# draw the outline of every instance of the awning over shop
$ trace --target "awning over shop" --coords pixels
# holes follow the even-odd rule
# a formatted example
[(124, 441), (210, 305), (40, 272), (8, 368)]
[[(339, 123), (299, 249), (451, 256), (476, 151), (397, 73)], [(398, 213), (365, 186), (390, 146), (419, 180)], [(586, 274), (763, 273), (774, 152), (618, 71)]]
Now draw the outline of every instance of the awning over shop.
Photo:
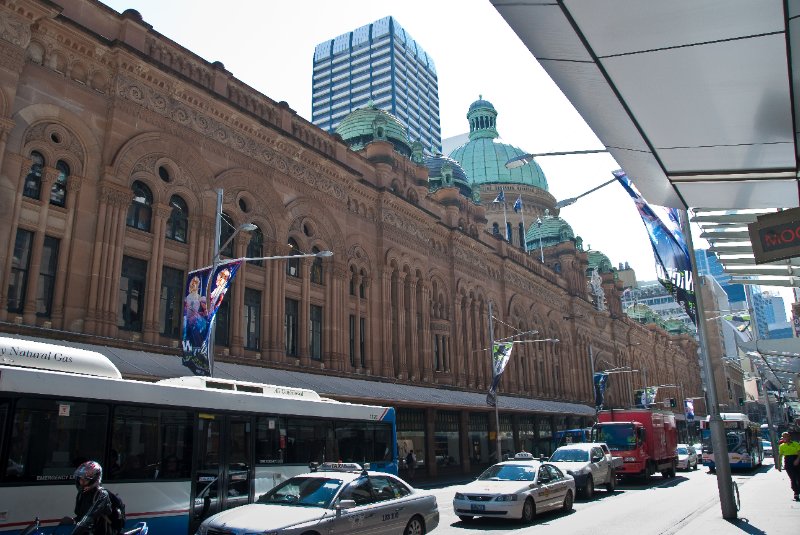
[[(369, 380), (237, 364), (217, 361), (214, 367), (215, 375), (220, 378), (291, 387), (311, 389), (323, 396), (357, 402), (362, 399), (364, 403), (378, 403), (387, 405), (426, 406), (442, 409), (473, 409), (488, 410), (485, 393), (468, 392), (444, 388), (423, 387), (380, 380)], [(125, 377), (164, 379), (190, 375), (178, 356), (72, 342), (5, 334), (9, 337), (35, 341), (60, 344), (101, 353), (111, 360)], [(577, 416), (595, 416), (594, 407), (573, 403), (499, 395), (498, 406), (503, 410)]]

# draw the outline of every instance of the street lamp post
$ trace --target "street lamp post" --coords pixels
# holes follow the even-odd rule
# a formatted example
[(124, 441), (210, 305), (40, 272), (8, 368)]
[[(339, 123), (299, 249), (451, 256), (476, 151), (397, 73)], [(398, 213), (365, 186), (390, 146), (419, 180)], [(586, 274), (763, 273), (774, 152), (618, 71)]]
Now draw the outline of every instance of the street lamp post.
[[(210, 295), (212, 280), (214, 273), (221, 263), (220, 254), (231, 242), (240, 231), (252, 231), (258, 228), (256, 225), (251, 223), (244, 223), (234, 230), (234, 231), (224, 244), (220, 245), (222, 218), (223, 192), (221, 188), (216, 190), (217, 197), (216, 202), (215, 225), (215, 234), (211, 270), (208, 277), (206, 288), (206, 296)], [(207, 350), (207, 354), (209, 369), (209, 376), (213, 378), (216, 315), (215, 314), (209, 326), (209, 332)], [(325, 250), (316, 253), (265, 257), (259, 258), (243, 258), (242, 261), (291, 259), (308, 257), (325, 258), (333, 255), (332, 251)]]

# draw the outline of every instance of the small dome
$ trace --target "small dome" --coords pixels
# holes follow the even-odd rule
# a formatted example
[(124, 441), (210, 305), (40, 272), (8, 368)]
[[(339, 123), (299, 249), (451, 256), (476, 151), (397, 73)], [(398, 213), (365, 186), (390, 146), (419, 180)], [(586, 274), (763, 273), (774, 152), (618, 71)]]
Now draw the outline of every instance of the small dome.
[(472, 187), (465, 172), (459, 163), (455, 160), (440, 154), (424, 158), (424, 163), (429, 171), (429, 190), (434, 191), (443, 187), (457, 187), (460, 191), (462, 195), (471, 199), (473, 195)]
[(600, 251), (592, 250), (587, 251), (588, 259), (588, 263), (587, 274), (590, 274), (592, 270), (597, 269), (599, 273), (608, 273), (613, 271), (613, 266), (608, 257)]
[[(559, 217), (555, 216), (546, 215), (531, 223), (526, 234), (526, 241), (529, 249), (534, 249), (539, 248), (541, 239), (541, 247), (551, 247), (569, 241), (575, 242), (576, 238), (573, 230), (567, 221)], [(538, 222), (541, 221), (541, 226)]]
[(362, 150), (370, 141), (382, 140), (391, 142), (397, 151), (406, 156), (410, 157), (412, 151), (406, 128), (398, 119), (389, 113), (377, 107), (370, 101), (366, 106), (356, 109), (345, 117), (336, 128), (335, 132), (354, 150)]
[(522, 184), (537, 187), (546, 191), (548, 187), (544, 173), (535, 161), (514, 169), (509, 169), (504, 166), (510, 160), (524, 155), (528, 153), (514, 146), (497, 141), (499, 134), (496, 128), (497, 112), (492, 104), (481, 97), (470, 105), (467, 117), (470, 125), (469, 142), (451, 152), (450, 157), (460, 162), (473, 184), (503, 183)]

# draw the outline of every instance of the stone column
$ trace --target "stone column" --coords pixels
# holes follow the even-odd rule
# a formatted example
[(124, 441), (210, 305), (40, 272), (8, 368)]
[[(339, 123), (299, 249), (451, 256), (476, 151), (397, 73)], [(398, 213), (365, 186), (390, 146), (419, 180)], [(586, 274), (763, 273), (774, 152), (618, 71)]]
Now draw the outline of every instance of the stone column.
[(384, 270), (381, 276), (382, 282), (382, 290), (381, 295), (377, 296), (379, 308), (382, 314), (382, 329), (377, 329), (377, 333), (382, 342), (382, 354), (376, 358), (380, 358), (380, 367), (375, 371), (383, 377), (397, 377), (398, 370), (396, 369), (392, 347), (393, 334), (392, 315), (392, 310), (397, 306), (392, 300), (392, 268), (389, 266), (384, 266)]
[(362, 357), (361, 353), (360, 342), (359, 344), (361, 333), (360, 319), (362, 316), (362, 307), (359, 289), (361, 282), (361, 275), (357, 270), (351, 275), (353, 276), (355, 292), (355, 304), (354, 349), (355, 368), (361, 368), (361, 361)]
[(419, 365), (421, 356), (419, 349), (419, 335), (417, 293), (417, 280), (415, 275), (409, 273), (407, 282), (408, 290), (409, 302), (407, 306), (408, 314), (406, 345), (406, 364), (408, 368), (409, 378), (413, 381), (421, 380), (423, 376), (423, 372)]
[(143, 339), (146, 343), (157, 344), (159, 340), (160, 327), (159, 323), (160, 293), (163, 271), (164, 243), (166, 231), (166, 225), (172, 211), (170, 205), (156, 204), (152, 208), (153, 219), (151, 227), (152, 231), (152, 251), (148, 266), (145, 308), (143, 318)]
[(300, 358), (302, 364), (308, 366), (312, 365), (317, 366), (316, 360), (312, 363), (310, 359), (309, 333), (310, 327), (310, 263), (307, 258), (299, 259), (300, 264), (299, 268), (302, 276), (301, 281), (301, 294), (299, 316), (298, 351)]
[(451, 328), (454, 335), (451, 344), (452, 354), (456, 356), (454, 365), (451, 363), (450, 371), (453, 377), (453, 385), (458, 385), (460, 386), (464, 384), (464, 371), (466, 353), (463, 334), (456, 336), (455, 333), (461, 333), (462, 323), (462, 301), (461, 296), (455, 295), (453, 303), (453, 320)]
[[(243, 262), (240, 266), (237, 274), (233, 282), (232, 289), (224, 299), (230, 299), (229, 305), (230, 317), (230, 343), (229, 350), (230, 354), (239, 356), (243, 355), (244, 347), (244, 327), (243, 323), (244, 311), (244, 296), (246, 284), (248, 267), (247, 262)], [(241, 258), (246, 256), (246, 249), (251, 237), (249, 232), (240, 232), (234, 239), (234, 244), (233, 254), (234, 258)]]
[(398, 361), (397, 365), (398, 371), (398, 379), (404, 380), (409, 377), (409, 372), (407, 360), (406, 333), (406, 318), (407, 312), (405, 300), (406, 275), (403, 271), (398, 271), (397, 282), (397, 301), (396, 306), (397, 316), (397, 349)]
[[(429, 286), (420, 282), (421, 293), (421, 320), (422, 324), (419, 330), (420, 342), (419, 347), (422, 375), (422, 380), (426, 383), (433, 383), (433, 369), (432, 362), (433, 358), (432, 343), (431, 316), (431, 292)], [(444, 362), (445, 357), (443, 353), (439, 353)], [(446, 369), (443, 365), (442, 370)]]
[(436, 477), (438, 472), (437, 468), (435, 451), (435, 436), (436, 410), (432, 408), (425, 408), (425, 456), (426, 472), (429, 477)]
[[(104, 315), (107, 319), (102, 332), (103, 336), (118, 337), (118, 329), (117, 325), (118, 309), (117, 303), (122, 262), (124, 251), (124, 243), (126, 231), (126, 217), (133, 193), (128, 192), (127, 195), (121, 195), (116, 199), (113, 209), (112, 232), (109, 236), (110, 252), (109, 257), (104, 274), (106, 282), (103, 306)], [(145, 287), (145, 292), (149, 291)]]
[[(267, 308), (269, 330), (267, 338), (269, 345), (261, 348), (269, 353), (268, 360), (272, 362), (290, 362), (286, 354), (284, 325), (285, 319), (285, 291), (287, 260), (280, 260), (268, 261), (265, 267), (268, 271), (267, 275), (270, 281)], [(281, 256), (278, 252), (277, 243), (273, 242), (268, 247), (270, 256)], [(295, 357), (291, 357), (292, 363)]]
[(4, 159), (6, 151), (6, 147), (8, 136), (15, 124), (14, 119), (3, 117), (5, 118), (0, 118), (0, 169), (4, 168), (3, 167)]
[(52, 187), (59, 175), (59, 171), (51, 167), (44, 167), (42, 171), (41, 192), (41, 202), (38, 217), (37, 228), (32, 241), (23, 313), (23, 322), (33, 326), (36, 322), (36, 302), (43, 249), (43, 245), (46, 232), (50, 203), (50, 192)]
[[(67, 273), (71, 267), (73, 254), (72, 245), (72, 238), (75, 225), (75, 218), (78, 205), (78, 197), (84, 177), (71, 175), (67, 182), (67, 195), (66, 202), (67, 218), (64, 234), (59, 245), (56, 279), (55, 280), (51, 319), (55, 329), (64, 329), (68, 327), (64, 321), (64, 306), (67, 289)], [(74, 301), (78, 302), (77, 295)]]
[(472, 469), (471, 466), (471, 446), (469, 436), (469, 412), (463, 410), (459, 412), (460, 445), (461, 463), (462, 473), (470, 473)]

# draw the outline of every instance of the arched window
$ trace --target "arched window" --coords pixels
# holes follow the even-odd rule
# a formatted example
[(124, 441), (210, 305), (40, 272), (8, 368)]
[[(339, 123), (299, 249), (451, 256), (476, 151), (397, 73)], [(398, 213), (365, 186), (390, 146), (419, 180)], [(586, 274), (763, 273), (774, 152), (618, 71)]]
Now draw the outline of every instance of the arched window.
[(492, 224), (492, 232), (495, 236), (499, 235), (499, 224), (495, 222), (495, 223)]
[(231, 258), (234, 256), (233, 249), (233, 240), (230, 240), (236, 230), (232, 218), (227, 214), (223, 212), (221, 216), (220, 243), (219, 241), (220, 254)]
[[(287, 275), (294, 277), (300, 277), (300, 259), (287, 259)], [(288, 243), (290, 250), (289, 255), (296, 255), (301, 254), (297, 242), (293, 238), (289, 238)]]
[(355, 290), (355, 286), (356, 276), (355, 269), (351, 266), (350, 270), (349, 287), (349, 295), (354, 296), (356, 295)]
[(41, 191), (41, 180), (44, 163), (44, 157), (38, 152), (35, 151), (31, 153), (30, 157), (32, 161), (31, 167), (25, 179), (23, 190), (23, 196), (39, 200)]
[(153, 198), (151, 191), (145, 184), (139, 181), (135, 181), (131, 187), (134, 197), (129, 208), (126, 222), (128, 226), (141, 230), (150, 232), (152, 210)]
[(520, 245), (524, 250), (525, 246), (525, 234), (524, 227), (522, 223), (519, 223), (518, 228), (519, 237), (520, 243)]
[[(311, 266), (311, 282), (318, 284), (323, 284), (324, 275), (323, 271), (322, 258), (315, 257)], [(317, 247), (313, 247), (311, 252), (314, 254), (321, 252)]]
[(184, 200), (179, 195), (173, 195), (170, 199), (169, 203), (172, 210), (166, 226), (166, 237), (173, 240), (185, 243), (187, 241), (188, 227), (188, 208)]
[(67, 180), (70, 174), (70, 170), (69, 165), (60, 159), (55, 166), (58, 171), (58, 175), (56, 180), (52, 186), (50, 196), (50, 203), (57, 206), (64, 207), (66, 202), (66, 188)]
[(359, 291), (359, 298), (366, 298), (366, 293), (367, 275), (365, 271), (361, 270), (360, 274)]
[[(257, 228), (250, 232), (250, 240), (248, 243), (246, 256), (250, 258), (259, 258), (264, 256), (263, 251), (263, 240), (264, 240), (262, 231), (258, 228)], [(261, 260), (249, 262), (262, 267), (263, 261)]]

